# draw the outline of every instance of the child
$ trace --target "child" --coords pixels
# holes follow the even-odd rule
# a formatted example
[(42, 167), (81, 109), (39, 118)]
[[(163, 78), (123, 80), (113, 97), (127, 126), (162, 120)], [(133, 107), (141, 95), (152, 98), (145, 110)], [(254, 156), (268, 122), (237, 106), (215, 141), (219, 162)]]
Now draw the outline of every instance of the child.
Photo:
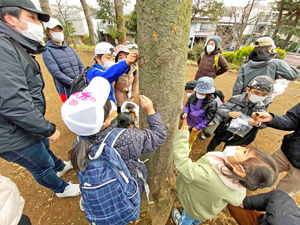
[(184, 121), (185, 119), (184, 125), (187, 125), (192, 128), (191, 136), (189, 140), (189, 146), (190, 152), (194, 142), (196, 139), (198, 134), (202, 129), (206, 128), (213, 119), (216, 113), (217, 109), (217, 103), (212, 99), (212, 95), (215, 91), (215, 87), (213, 85), (213, 78), (207, 77), (202, 77), (197, 81), (197, 85), (194, 89), (195, 93), (190, 96), (183, 110), (184, 113), (182, 117)]
[(114, 98), (113, 88), (112, 83), (115, 81), (130, 68), (130, 66), (136, 62), (137, 58), (137, 53), (130, 53), (125, 60), (115, 64), (114, 47), (110, 44), (105, 42), (101, 42), (96, 45), (95, 51), (95, 55), (92, 60), (94, 59), (95, 61), (93, 67), (88, 70), (87, 74), (87, 78), (89, 82), (95, 77), (99, 76), (104, 78), (108, 80), (110, 84), (111, 88), (110, 90), (109, 99), (111, 99), (116, 105), (116, 102)]
[(215, 79), (215, 77), (224, 73), (228, 70), (228, 63), (224, 57), (221, 54), (222, 51), (220, 47), (222, 40), (219, 36), (214, 36), (208, 40), (207, 44), (205, 47), (204, 51), (204, 55), (200, 55), (200, 56), (197, 61), (198, 67), (199, 67), (197, 71), (195, 76), (195, 80), (197, 80), (202, 77), (207, 76), (212, 78)]
[[(122, 105), (125, 101), (134, 101), (134, 97), (137, 96), (138, 92), (138, 71), (135, 64), (133, 64), (130, 69), (129, 69), (115, 81), (114, 87), (116, 100), (117, 102), (118, 109), (118, 113), (122, 112), (121, 111), (120, 109)], [(116, 63), (126, 59), (129, 54), (129, 50), (127, 46), (123, 45), (118, 45), (115, 49), (115, 61)]]
[(129, 113), (131, 114), (134, 121), (134, 126), (139, 129), (139, 106), (133, 102), (124, 102), (121, 107), (121, 113)]
[(250, 147), (228, 146), (223, 152), (214, 152), (208, 153), (202, 157), (195, 163), (188, 157), (189, 153), (188, 148), (188, 138), (189, 134), (187, 126), (183, 126), (182, 130), (177, 131), (174, 139), (173, 146), (174, 163), (179, 172), (176, 183), (177, 190), (179, 199), (183, 208), (182, 217), (176, 207), (172, 212), (172, 217), (176, 224), (193, 225), (199, 224), (204, 220), (211, 219), (221, 211), (229, 203), (235, 206), (239, 206), (245, 197), (247, 189), (252, 191), (258, 188), (263, 188), (272, 186), (276, 181), (278, 174), (277, 168), (275, 162), (269, 154), (258, 148)]
[(225, 146), (230, 145), (247, 145), (251, 143), (255, 138), (259, 129), (262, 129), (266, 127), (265, 125), (260, 123), (253, 120), (249, 121), (249, 125), (254, 127), (243, 137), (239, 136), (227, 130), (231, 122), (232, 118), (237, 118), (241, 116), (241, 112), (251, 117), (253, 112), (262, 112), (266, 111), (265, 105), (261, 102), (266, 98), (273, 89), (274, 85), (274, 81), (270, 77), (265, 75), (261, 75), (256, 77), (250, 81), (246, 90), (247, 92), (243, 94), (234, 96), (230, 98), (230, 100), (223, 104), (219, 107), (217, 113), (223, 120), (220, 124), (215, 131), (215, 135), (207, 147), (207, 151), (214, 151), (217, 146), (222, 142), (225, 142)]

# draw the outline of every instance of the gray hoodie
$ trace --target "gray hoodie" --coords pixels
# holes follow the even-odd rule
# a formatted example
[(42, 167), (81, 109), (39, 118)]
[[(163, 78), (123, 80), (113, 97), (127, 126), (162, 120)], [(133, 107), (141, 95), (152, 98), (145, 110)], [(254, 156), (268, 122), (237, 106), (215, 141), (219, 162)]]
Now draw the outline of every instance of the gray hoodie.
[[(0, 38), (0, 75), (1, 79), (0, 86), (0, 153), (17, 150), (27, 147), (37, 142), (45, 136), (48, 137), (52, 135), (56, 130), (55, 125), (51, 124), (44, 116), (46, 107), (46, 101), (43, 93), (44, 81), (41, 72), (35, 75), (32, 68), (21, 52), (18, 51), (9, 44), (2, 38)], [(22, 45), (23, 48), (28, 52), (32, 54), (41, 54), (45, 48), (37, 42), (27, 38), (14, 30), (2, 21), (0, 21), (0, 33), (13, 38)], [(37, 65), (39, 64), (35, 61)]]
[[(289, 66), (287, 63), (282, 60), (278, 59), (272, 59), (268, 61), (253, 61), (251, 60), (240, 68), (238, 76), (233, 88), (233, 96), (246, 92), (246, 88), (249, 82), (255, 77), (261, 75), (269, 75), (273, 80), (278, 79), (281, 77), (290, 80), (296, 80), (299, 76), (299, 71), (293, 67)], [(265, 99), (263, 103), (266, 105), (270, 104), (272, 101), (272, 93), (270, 93), (269, 97)]]

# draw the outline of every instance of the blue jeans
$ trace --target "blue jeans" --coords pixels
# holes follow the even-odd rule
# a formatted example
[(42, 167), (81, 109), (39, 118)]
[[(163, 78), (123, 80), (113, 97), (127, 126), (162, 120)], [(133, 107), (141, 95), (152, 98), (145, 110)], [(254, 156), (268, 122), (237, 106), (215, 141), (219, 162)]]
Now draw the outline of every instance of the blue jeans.
[(202, 221), (198, 220), (196, 220), (192, 218), (188, 215), (187, 214), (185, 211), (186, 210), (183, 210), (182, 215), (179, 219), (178, 224), (179, 225), (193, 225), (191, 224), (197, 225), (202, 223)]
[(56, 175), (56, 172), (63, 170), (65, 165), (61, 160), (57, 158), (49, 148), (49, 140), (45, 137), (38, 142), (28, 147), (19, 150), (13, 151), (8, 152), (0, 154), (0, 157), (10, 162), (16, 163), (26, 168), (33, 176), (36, 181), (41, 185), (46, 187), (50, 189), (56, 193), (62, 193), (68, 184), (63, 180)]

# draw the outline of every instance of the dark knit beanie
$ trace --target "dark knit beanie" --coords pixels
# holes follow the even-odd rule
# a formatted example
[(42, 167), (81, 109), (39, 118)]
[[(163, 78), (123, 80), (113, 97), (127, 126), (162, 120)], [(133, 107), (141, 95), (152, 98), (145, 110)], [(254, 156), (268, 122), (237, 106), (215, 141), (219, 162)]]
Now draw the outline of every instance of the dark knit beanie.
[(196, 80), (192, 80), (188, 82), (187, 82), (185, 86), (185, 90), (193, 90), (197, 85), (197, 81)]
[(215, 50), (219, 48), (222, 42), (222, 39), (218, 36), (214, 36), (210, 38), (207, 43), (210, 41), (214, 41), (215, 45)]
[(249, 88), (252, 88), (266, 92), (269, 92), (273, 90), (274, 86), (274, 80), (270, 77), (266, 75), (259, 75), (261, 76), (257, 76), (250, 81), (248, 85)]

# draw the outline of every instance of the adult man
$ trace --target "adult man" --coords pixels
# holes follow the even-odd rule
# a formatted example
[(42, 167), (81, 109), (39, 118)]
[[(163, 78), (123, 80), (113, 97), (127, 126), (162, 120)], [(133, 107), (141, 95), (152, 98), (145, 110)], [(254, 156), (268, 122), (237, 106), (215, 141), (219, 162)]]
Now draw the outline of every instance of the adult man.
[(73, 167), (68, 163), (64, 163), (54, 155), (49, 148), (49, 144), (58, 141), (60, 133), (53, 124), (44, 118), (46, 102), (43, 92), (44, 82), (38, 63), (27, 53), (36, 54), (41, 54), (45, 48), (38, 42), (42, 42), (43, 34), (43, 29), (40, 21), (49, 21), (49, 15), (37, 10), (34, 5), (30, 0), (0, 0), (0, 78), (0, 157), (8, 161), (16, 163), (28, 169), (38, 183), (50, 189), (56, 193), (58, 197), (63, 197), (76, 196), (80, 194), (79, 184), (67, 183), (58, 177)]
[(287, 171), (287, 174), (278, 182), (277, 188), (282, 190), (291, 196), (296, 193), (300, 190), (300, 102), (286, 113), (286, 115), (281, 116), (274, 114), (270, 114), (266, 112), (253, 113), (252, 118), (259, 122), (266, 122), (265, 124), (270, 127), (282, 130), (295, 131), (294, 133), (286, 135), (284, 137), (281, 147), (272, 154), (272, 156), (276, 162), (278, 168), (278, 172)]

